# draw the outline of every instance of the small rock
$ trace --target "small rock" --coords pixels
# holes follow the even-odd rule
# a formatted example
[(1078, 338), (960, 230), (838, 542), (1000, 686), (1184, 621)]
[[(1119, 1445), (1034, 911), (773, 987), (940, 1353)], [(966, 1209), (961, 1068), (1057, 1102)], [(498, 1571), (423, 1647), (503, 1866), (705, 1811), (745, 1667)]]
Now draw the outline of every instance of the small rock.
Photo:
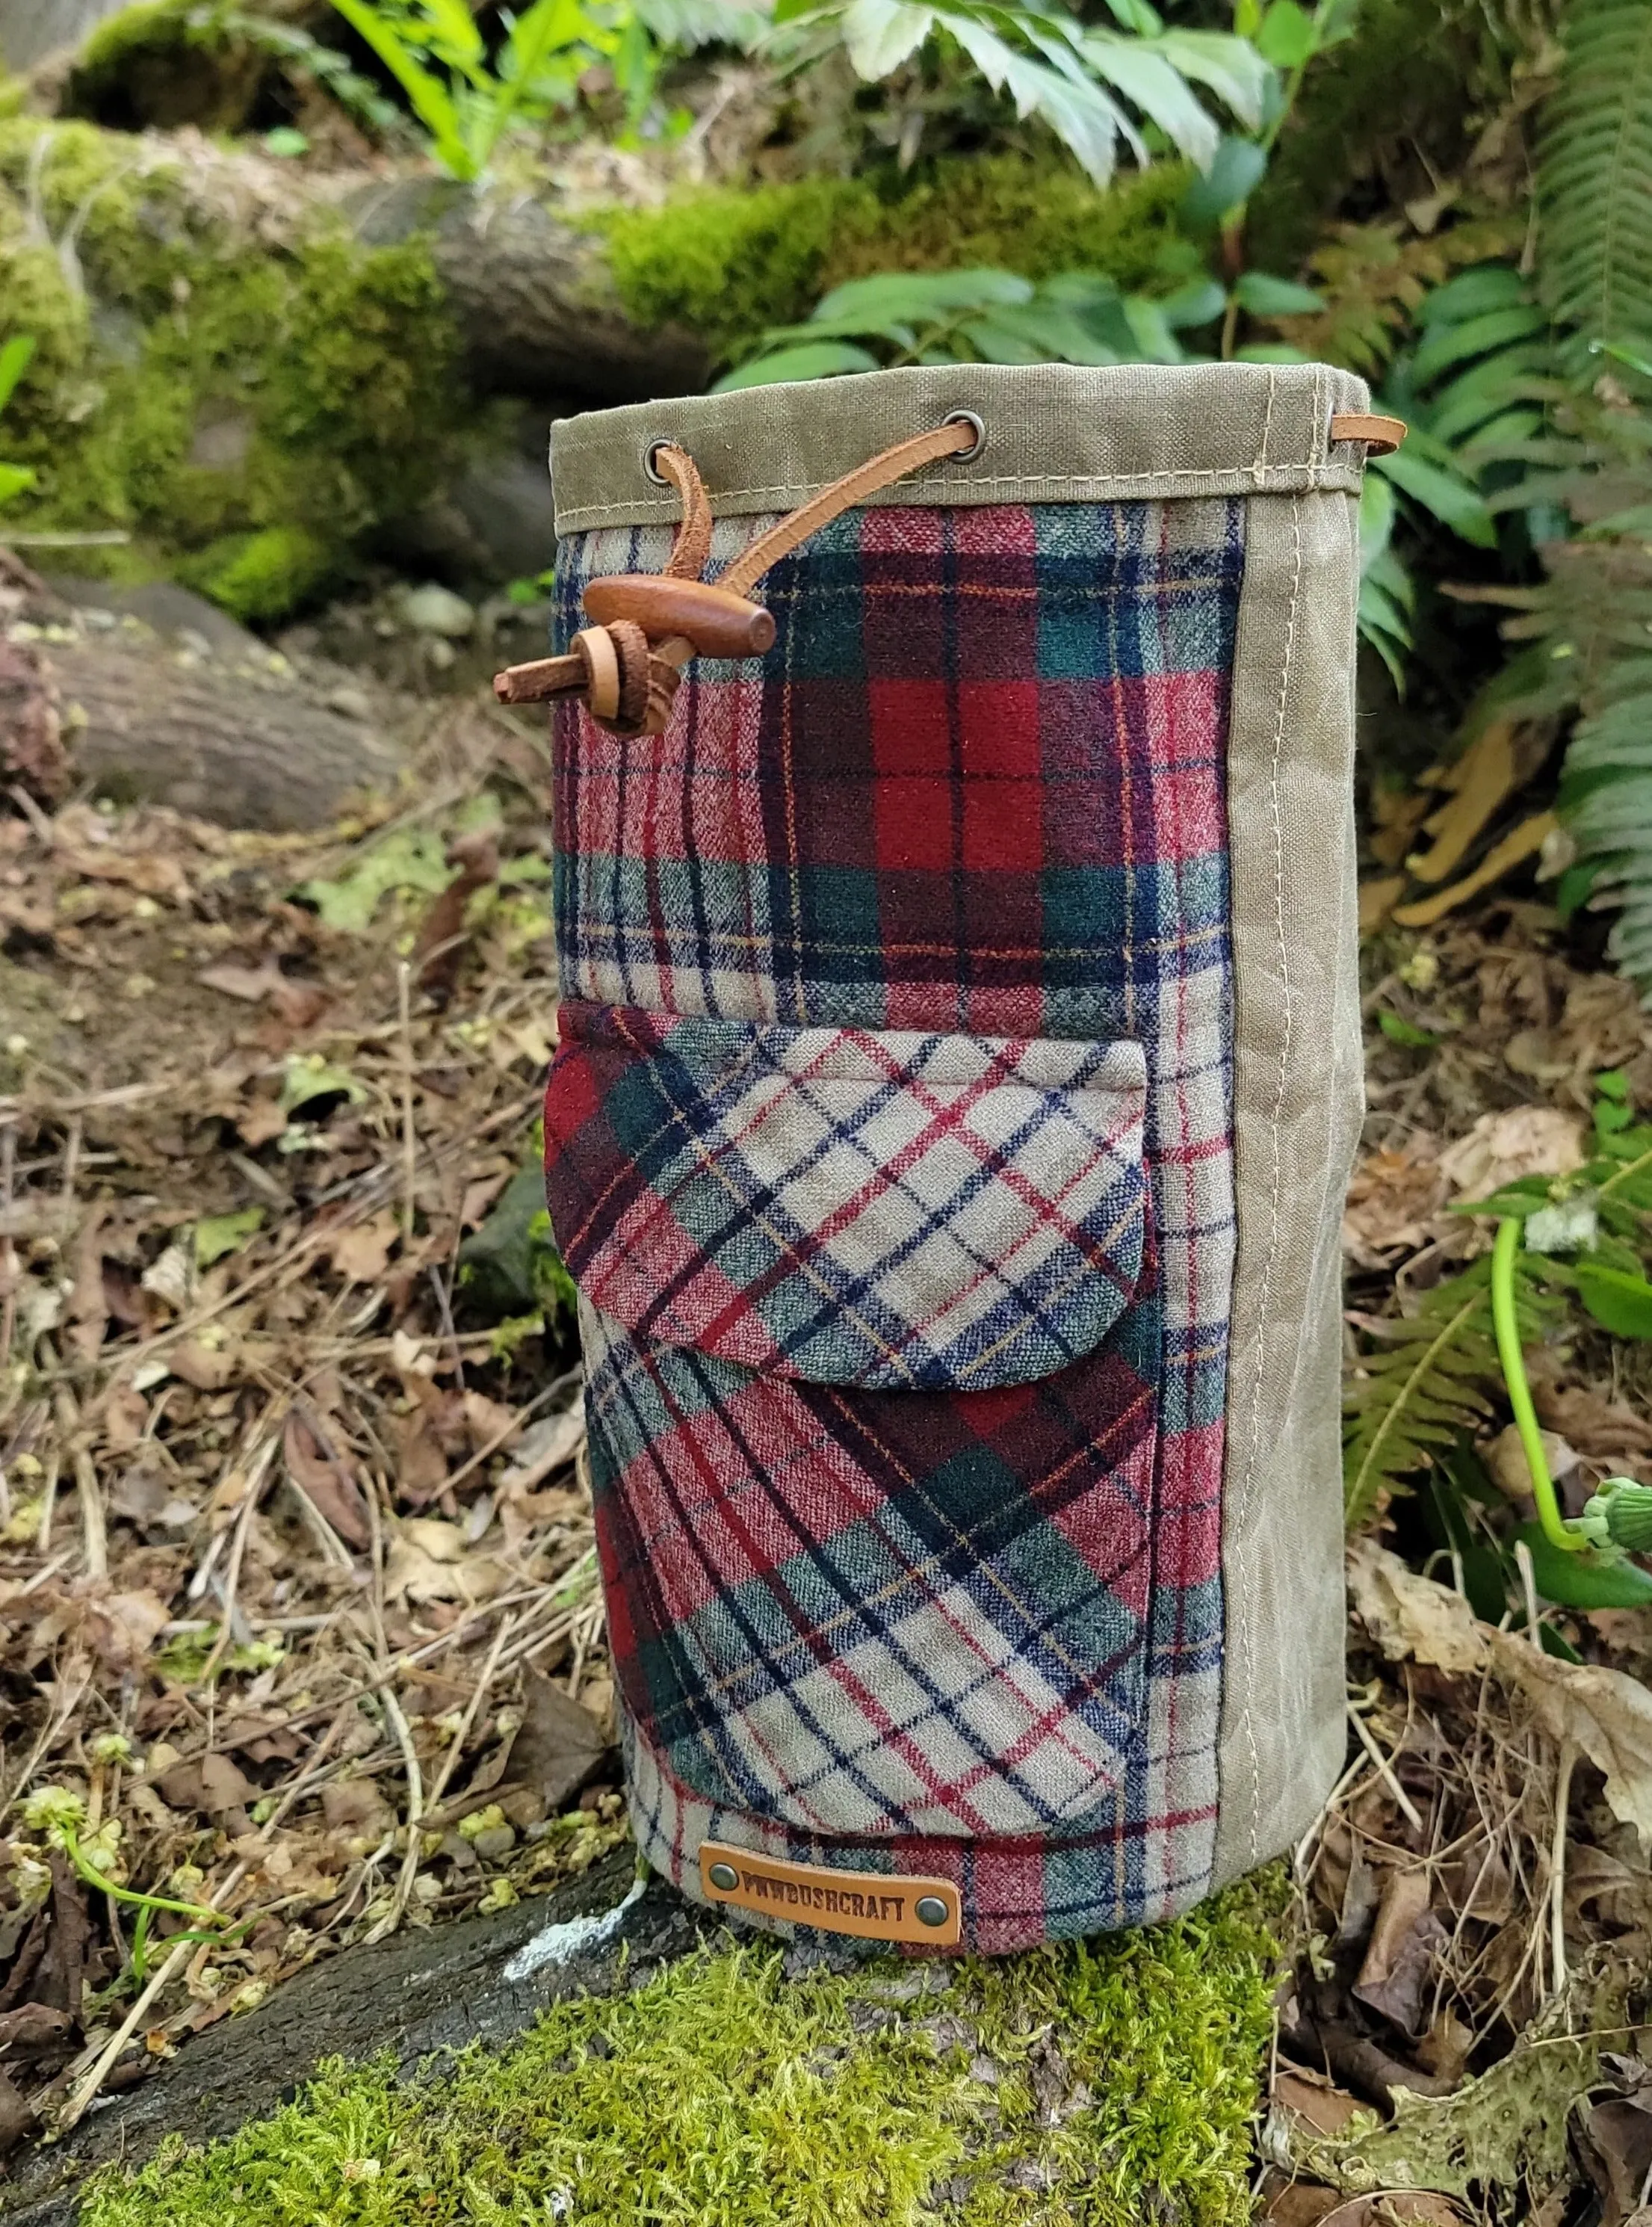
[(399, 600), (399, 615), (405, 624), (415, 631), (455, 640), (466, 638), (472, 631), (475, 616), (472, 606), (456, 593), (432, 582), (404, 590)]
[(456, 663), (457, 654), (450, 641), (438, 636), (431, 639), (427, 642), (426, 654), (430, 667), (437, 671), (447, 671)]
[(365, 691), (356, 686), (343, 685), (334, 689), (325, 699), (326, 707), (344, 717), (360, 721), (367, 721), (372, 716), (371, 700)]
[[(1494, 1439), (1486, 1452), (1487, 1467), (1500, 1489), (1518, 1504), (1530, 1503), (1533, 1491), (1530, 1472), (1519, 1431), (1512, 1423)], [(1552, 1479), (1558, 1484), (1579, 1466), (1580, 1457), (1560, 1434), (1542, 1429), (1539, 1433)]]
[(189, 652), (197, 659), (209, 658), (213, 653), (213, 645), (199, 629), (188, 625), (178, 628), (175, 637), (181, 649)]

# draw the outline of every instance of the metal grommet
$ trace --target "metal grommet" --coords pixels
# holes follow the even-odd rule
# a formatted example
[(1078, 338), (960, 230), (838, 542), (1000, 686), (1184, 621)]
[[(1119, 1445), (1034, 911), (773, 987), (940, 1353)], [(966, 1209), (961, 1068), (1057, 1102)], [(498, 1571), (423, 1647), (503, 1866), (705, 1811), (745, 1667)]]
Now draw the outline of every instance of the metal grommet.
[(735, 1891), (738, 1886), (738, 1875), (734, 1866), (724, 1862), (715, 1862), (709, 1868), (708, 1876), (711, 1884), (721, 1892), (728, 1892)]
[(914, 1905), (915, 1914), (921, 1924), (932, 1928), (941, 1928), (948, 1922), (950, 1912), (947, 1903), (938, 1896), (927, 1895), (919, 1898)]
[[(950, 412), (943, 421), (945, 424), (966, 424), (973, 428), (976, 437), (973, 446), (965, 450), (955, 452), (949, 461), (954, 463), (970, 462), (979, 455), (986, 442), (986, 431), (982, 418), (974, 412), (960, 410)], [(942, 1922), (939, 1920), (925, 1920), (928, 1923)]]
[(658, 486), (667, 487), (672, 484), (655, 465), (654, 458), (659, 448), (673, 445), (666, 437), (659, 437), (647, 441), (642, 453), (643, 469), (647, 478)]

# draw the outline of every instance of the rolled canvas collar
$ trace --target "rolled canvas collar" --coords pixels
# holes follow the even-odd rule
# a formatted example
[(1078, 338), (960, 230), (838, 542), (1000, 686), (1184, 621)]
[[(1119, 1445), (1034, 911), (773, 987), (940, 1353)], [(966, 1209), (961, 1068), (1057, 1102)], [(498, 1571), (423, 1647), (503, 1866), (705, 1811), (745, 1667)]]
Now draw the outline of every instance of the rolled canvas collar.
[(1170, 367), (928, 367), (652, 402), (560, 420), (552, 429), (552, 464), (558, 533), (675, 522), (680, 510), (675, 490), (650, 477), (647, 460), (660, 442), (675, 443), (693, 453), (716, 516), (788, 512), (881, 448), (925, 431), (958, 412), (979, 416), (986, 435), (977, 453), (868, 498), (871, 502), (938, 507), (1302, 493), (1320, 489), (1357, 494), (1364, 449), (1328, 439), (1331, 416), (1369, 406), (1364, 381), (1324, 365), (1222, 364)]

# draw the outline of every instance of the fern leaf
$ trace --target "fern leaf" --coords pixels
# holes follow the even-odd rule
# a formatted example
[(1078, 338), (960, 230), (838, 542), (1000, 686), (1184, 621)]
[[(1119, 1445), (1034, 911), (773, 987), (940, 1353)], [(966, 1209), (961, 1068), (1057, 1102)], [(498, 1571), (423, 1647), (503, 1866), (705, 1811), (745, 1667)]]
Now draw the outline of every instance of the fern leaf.
[(1520, 230), (1510, 220), (1501, 218), (1466, 222), (1425, 238), (1403, 238), (1397, 224), (1378, 223), (1339, 225), (1308, 259), (1309, 275), (1325, 307), (1312, 315), (1266, 318), (1285, 341), (1308, 355), (1375, 376), (1387, 367), (1431, 292), (1454, 271), (1518, 248)]
[(1560, 85), (1547, 107), (1540, 168), (1540, 269), (1546, 301), (1556, 321), (1575, 332), (1572, 353), (1577, 369), (1585, 368), (1591, 345), (1652, 338), (1652, 11), (1644, 0), (1574, 0), (1563, 25), (1566, 61)]
[(1496, 1380), (1498, 1367), (1491, 1325), (1489, 1267), (1484, 1261), (1427, 1293), (1416, 1316), (1382, 1324), (1381, 1343), (1366, 1354), (1347, 1392), (1344, 1452), (1345, 1515), (1351, 1528), (1368, 1520), (1384, 1488), (1431, 1463), (1464, 1432), (1474, 1429), (1489, 1411), (1489, 1386)]

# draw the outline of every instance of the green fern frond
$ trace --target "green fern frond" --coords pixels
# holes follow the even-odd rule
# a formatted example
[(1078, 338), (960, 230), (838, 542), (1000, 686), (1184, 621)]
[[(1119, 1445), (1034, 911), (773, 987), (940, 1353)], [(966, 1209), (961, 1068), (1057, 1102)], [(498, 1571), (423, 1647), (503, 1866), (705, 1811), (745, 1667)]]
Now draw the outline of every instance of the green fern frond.
[(1308, 259), (1309, 276), (1325, 306), (1315, 314), (1271, 319), (1283, 338), (1311, 358), (1342, 365), (1371, 377), (1385, 370), (1429, 295), (1455, 271), (1515, 251), (1519, 246), (1519, 227), (1502, 217), (1467, 222), (1426, 237), (1405, 237), (1399, 225), (1388, 223), (1339, 225)]
[[(1369, 1326), (1368, 1345), (1345, 1391), (1344, 1464), (1345, 1514), (1349, 1528), (1357, 1528), (1373, 1516), (1383, 1490), (1438, 1460), (1464, 1433), (1476, 1430), (1490, 1413), (1503, 1381), (1493, 1332), (1488, 1257), (1425, 1294), (1415, 1315)], [(1515, 1288), (1523, 1343), (1535, 1343), (1555, 1319), (1559, 1302), (1535, 1280), (1523, 1255)]]
[(1652, 550), (1636, 517), (1652, 505), (1652, 457), (1645, 446), (1652, 416), (1585, 392), (1554, 413), (1568, 453), (1560, 457), (1544, 443), (1546, 469), (1529, 475), (1530, 495), (1562, 505), (1580, 531), (1543, 549), (1547, 577), (1530, 616), (1508, 631), (1540, 638), (1540, 654), (1559, 693), (1569, 695), (1579, 712), (1565, 763), (1557, 807), (1577, 847), (1577, 862), (1561, 888), (1562, 904), (1575, 904), (1591, 893), (1609, 897), (1617, 909), (1609, 949), (1617, 965), (1648, 993), (1652, 993)]
[(1491, 1324), (1489, 1264), (1483, 1261), (1428, 1292), (1416, 1315), (1387, 1323), (1347, 1388), (1344, 1445), (1345, 1516), (1349, 1527), (1356, 1529), (1373, 1515), (1383, 1489), (1432, 1462), (1464, 1432), (1473, 1430), (1489, 1412), (1489, 1388), (1496, 1380), (1498, 1367)]
[(1557, 801), (1579, 855), (1559, 890), (1563, 909), (1598, 893), (1618, 907), (1611, 949), (1621, 967), (1652, 996), (1652, 10), (1644, 0), (1575, 0), (1564, 22), (1565, 71), (1546, 111), (1538, 180), (1540, 294), (1558, 325), (1556, 358), (1567, 386), (1549, 403), (1542, 434), (1509, 449), (1526, 467), (1518, 494), (1528, 505), (1547, 506), (1558, 523), (1539, 539), (1547, 577), (1528, 615), (1509, 631), (1532, 640), (1579, 710)]
[(1652, 337), (1652, 10), (1643, 0), (1574, 0), (1563, 28), (1566, 59), (1561, 83), (1547, 106), (1539, 180), (1543, 293), (1553, 316), (1576, 335), (1572, 350), (1582, 368), (1591, 346)]

